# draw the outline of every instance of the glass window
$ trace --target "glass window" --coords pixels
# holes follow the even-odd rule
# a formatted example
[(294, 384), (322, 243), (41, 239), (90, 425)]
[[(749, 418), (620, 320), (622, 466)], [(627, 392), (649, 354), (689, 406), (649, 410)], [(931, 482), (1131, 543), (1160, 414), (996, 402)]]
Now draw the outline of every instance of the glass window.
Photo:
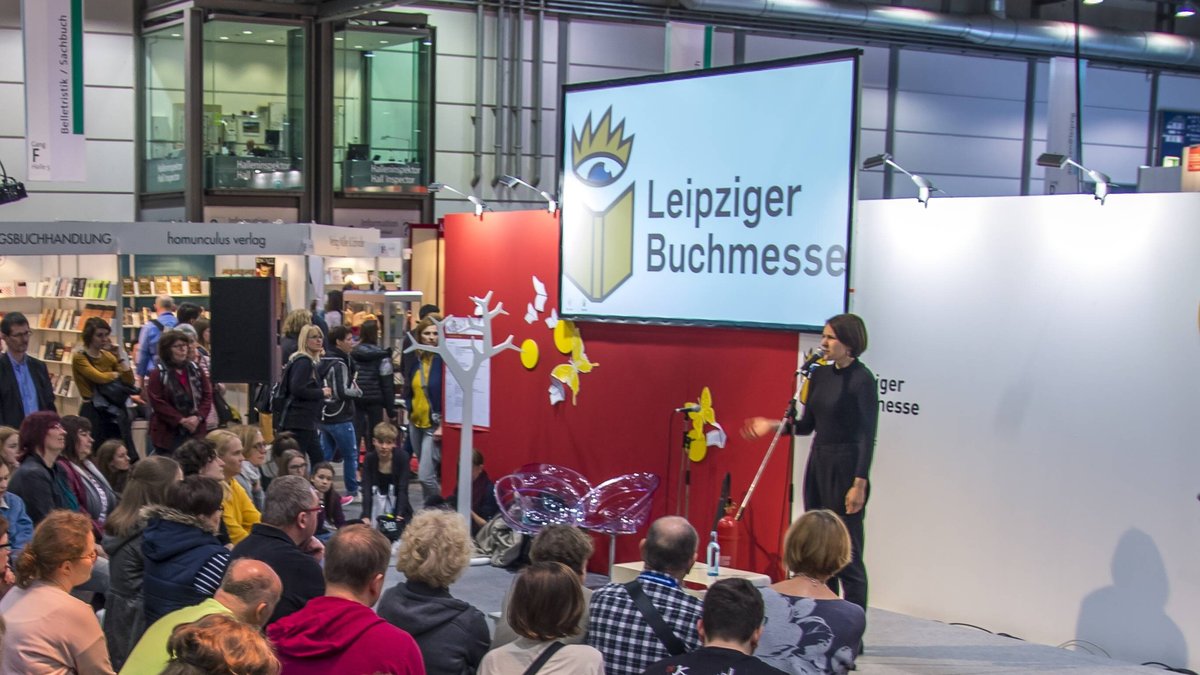
[(351, 28), (337, 32), (334, 39), (334, 183), (347, 193), (382, 192), (424, 192), (429, 179), (431, 93), (429, 63), (433, 48), (429, 32), (422, 29), (379, 29)]
[(184, 190), (184, 85), (185, 81), (183, 27), (177, 25), (144, 34), (145, 83), (143, 103), (145, 110), (145, 130), (143, 191), (147, 193), (178, 192)]
[(207, 22), (204, 27), (204, 55), (203, 142), (206, 170), (205, 185), (210, 189), (251, 190), (299, 190), (303, 188), (305, 65), (305, 31), (295, 25), (263, 24), (219, 20)]

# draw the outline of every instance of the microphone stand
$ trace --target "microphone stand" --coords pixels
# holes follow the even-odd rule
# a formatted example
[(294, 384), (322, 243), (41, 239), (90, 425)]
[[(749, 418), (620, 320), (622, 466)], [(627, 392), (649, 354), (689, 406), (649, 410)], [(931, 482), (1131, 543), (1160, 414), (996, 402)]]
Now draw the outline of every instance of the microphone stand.
[(810, 376), (811, 368), (803, 368), (796, 372), (797, 378), (796, 388), (783, 417), (768, 447), (756, 474), (749, 487), (745, 497), (742, 501), (734, 518), (740, 520), (753, 495), (786, 425), (790, 422), (794, 422), (803, 413), (803, 407), (799, 402), (801, 393)]
[(690, 502), (690, 477), (691, 463), (689, 453), (689, 428), (688, 419), (685, 413), (683, 428), (681, 432), (681, 457), (679, 490), (677, 491), (676, 508), (677, 514), (687, 519)]

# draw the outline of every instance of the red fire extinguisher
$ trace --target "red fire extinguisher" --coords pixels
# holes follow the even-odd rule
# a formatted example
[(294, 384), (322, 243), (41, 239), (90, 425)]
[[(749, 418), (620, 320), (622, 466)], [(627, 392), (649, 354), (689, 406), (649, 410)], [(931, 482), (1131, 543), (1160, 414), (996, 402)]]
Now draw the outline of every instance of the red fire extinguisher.
[(721, 568), (737, 569), (738, 558), (738, 551), (741, 535), (741, 524), (735, 517), (737, 509), (737, 504), (731, 500), (725, 505), (725, 514), (719, 521), (717, 525), (717, 541), (720, 547), (720, 564)]

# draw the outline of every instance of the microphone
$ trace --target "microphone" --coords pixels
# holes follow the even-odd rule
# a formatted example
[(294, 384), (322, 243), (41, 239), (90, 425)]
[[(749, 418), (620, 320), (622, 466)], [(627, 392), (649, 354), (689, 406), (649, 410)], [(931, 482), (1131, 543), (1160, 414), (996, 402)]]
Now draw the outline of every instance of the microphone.
[(702, 408), (698, 405), (690, 405), (681, 407), (674, 409), (674, 413), (684, 413), (699, 412)]
[(805, 361), (801, 367), (797, 372), (797, 374), (809, 375), (815, 366), (817, 361), (824, 357), (824, 352), (818, 348), (813, 351)]

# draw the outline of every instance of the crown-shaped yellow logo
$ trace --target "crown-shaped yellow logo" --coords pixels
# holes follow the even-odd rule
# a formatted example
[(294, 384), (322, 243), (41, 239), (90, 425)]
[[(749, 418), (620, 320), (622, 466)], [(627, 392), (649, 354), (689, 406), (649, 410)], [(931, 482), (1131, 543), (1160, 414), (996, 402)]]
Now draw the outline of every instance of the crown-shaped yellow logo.
[[(609, 107), (596, 125), (592, 126), (592, 114), (588, 115), (584, 122), (582, 133), (572, 130), (572, 168), (581, 178), (588, 179), (588, 172), (580, 172), (581, 168), (592, 160), (603, 158), (615, 160), (618, 170), (610, 173), (613, 179), (622, 172), (628, 163), (633, 143), (633, 136), (624, 137), (624, 119), (613, 129), (612, 108)], [(593, 175), (591, 181), (598, 182)]]

